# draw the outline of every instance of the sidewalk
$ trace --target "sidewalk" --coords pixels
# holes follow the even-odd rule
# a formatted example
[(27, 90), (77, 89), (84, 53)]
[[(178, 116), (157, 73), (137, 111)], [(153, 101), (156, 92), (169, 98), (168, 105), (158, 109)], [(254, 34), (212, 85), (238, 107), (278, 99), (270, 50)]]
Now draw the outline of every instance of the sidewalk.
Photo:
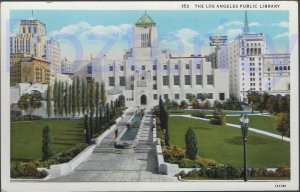
[[(151, 113), (145, 111), (145, 118), (141, 128), (141, 134), (139, 138), (137, 147), (133, 149), (118, 149), (114, 148), (115, 133), (114, 132), (115, 129), (110, 132), (95, 149), (91, 155), (70, 174), (57, 178), (49, 180), (49, 182), (150, 182), (161, 182), (178, 181), (176, 177), (171, 177), (166, 175), (162, 175), (158, 173), (157, 161), (155, 147), (152, 142), (152, 132), (151, 128), (153, 120), (152, 121)], [(123, 124), (128, 122), (136, 109), (132, 108), (124, 117), (124, 122), (122, 123), (118, 123), (117, 128), (121, 130), (124, 126)]]
[[(272, 137), (278, 139), (282, 140), (282, 136), (277, 134), (272, 133), (265, 131), (255, 128), (250, 128), (249, 126), (248, 130), (256, 133)], [(190, 115), (170, 115), (168, 116), (182, 117), (194, 119), (208, 121), (210, 120), (206, 118), (194, 117)], [(239, 129), (241, 128), (240, 125), (233, 124), (229, 123), (225, 124), (230, 127), (239, 128)], [(290, 142), (290, 138), (286, 137), (283, 137), (283, 141)]]

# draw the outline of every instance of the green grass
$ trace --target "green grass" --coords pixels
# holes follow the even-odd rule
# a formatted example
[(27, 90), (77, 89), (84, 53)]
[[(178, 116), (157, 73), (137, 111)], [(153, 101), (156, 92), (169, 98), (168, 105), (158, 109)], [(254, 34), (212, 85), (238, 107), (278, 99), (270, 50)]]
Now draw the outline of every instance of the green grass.
[(29, 121), (11, 122), (11, 162), (22, 161), (27, 161), (39, 159), (42, 157), (42, 135), (43, 129), (45, 125), (49, 125), (51, 129), (51, 133), (56, 153), (62, 152), (76, 145), (76, 144), (84, 142), (83, 124), (82, 120), (40, 120), (36, 121)]
[[(194, 128), (199, 140), (200, 152), (200, 156), (213, 159), (219, 162), (237, 167), (243, 167), (243, 143), (240, 129), (230, 128), (226, 126), (220, 126), (212, 125), (205, 121), (180, 117), (169, 117), (169, 133), (170, 143), (185, 148), (185, 134), (188, 127)], [(288, 142), (282, 142), (281, 140), (258, 134), (249, 131), (248, 144), (248, 167), (253, 167), (274, 168), (284, 164), (290, 166), (290, 147)]]
[[(277, 134), (281, 135), (281, 133), (275, 129), (275, 121), (274, 117), (266, 116), (258, 116), (254, 115), (256, 116), (248, 116), (249, 120), (249, 126), (252, 128), (254, 128), (266, 131)], [(240, 117), (234, 116), (227, 116), (226, 118), (226, 122), (229, 123), (235, 124), (239, 125), (240, 123)]]

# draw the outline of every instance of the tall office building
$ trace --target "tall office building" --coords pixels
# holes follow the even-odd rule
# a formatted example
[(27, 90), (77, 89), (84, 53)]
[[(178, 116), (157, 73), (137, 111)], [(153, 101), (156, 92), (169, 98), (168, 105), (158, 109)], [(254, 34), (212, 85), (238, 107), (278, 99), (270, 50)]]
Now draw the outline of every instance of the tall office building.
[[(40, 21), (36, 19), (29, 19), (27, 20), (21, 20), (20, 22), (18, 35), (17, 33), (16, 36), (10, 37), (10, 53), (12, 58), (14, 54), (22, 55), (26, 57), (30, 56), (37, 59), (41, 59), (50, 62), (51, 74), (61, 73), (61, 67), (60, 50), (59, 43), (47, 36), (46, 32), (46, 28), (45, 24)], [(11, 62), (11, 69), (14, 74), (14, 68), (12, 60)], [(21, 75), (23, 74), (18, 74)]]
[(242, 101), (247, 101), (247, 92), (249, 91), (266, 92), (270, 94), (279, 94), (283, 95), (289, 93), (290, 77), (289, 71), (290, 69), (289, 54), (271, 54), (267, 52), (267, 45), (266, 36), (261, 33), (252, 33), (249, 28), (247, 10), (245, 16), (243, 31), (240, 35), (226, 46), (218, 47), (215, 52), (209, 55), (209, 58), (212, 62), (214, 68), (220, 68), (229, 67), (229, 91), (231, 95)]

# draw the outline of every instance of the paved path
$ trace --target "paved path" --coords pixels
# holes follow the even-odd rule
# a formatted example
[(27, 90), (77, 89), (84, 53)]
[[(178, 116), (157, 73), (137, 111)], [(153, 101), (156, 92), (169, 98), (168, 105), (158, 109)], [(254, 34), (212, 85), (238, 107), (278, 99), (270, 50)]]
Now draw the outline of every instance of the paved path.
[[(254, 128), (250, 128), (249, 126), (248, 130), (253, 132), (257, 132), (256, 133), (268, 136), (282, 140), (282, 136), (277, 134), (272, 133), (265, 131)], [(190, 118), (200, 120), (208, 121), (210, 120), (206, 118), (194, 117), (190, 115), (168, 115), (170, 116)], [(241, 128), (240, 125), (232, 124), (231, 123), (227, 123), (227, 125), (231, 127), (238, 128), (240, 129)], [(287, 137), (283, 137), (283, 141), (285, 141), (290, 142), (290, 138)]]
[[(82, 163), (71, 174), (50, 180), (52, 182), (85, 182), (83, 181), (92, 182), (137, 182), (158, 181), (162, 182), (167, 181), (178, 181), (177, 178), (159, 174), (158, 171), (155, 145), (152, 141), (152, 117), (150, 112), (145, 114), (145, 120), (141, 129), (140, 137), (136, 148), (132, 149), (124, 149), (122, 150), (114, 148), (114, 138), (115, 140), (114, 130), (111, 131), (95, 149), (91, 155)], [(133, 116), (136, 109), (132, 109), (123, 118), (125, 122)], [(117, 127), (122, 129), (123, 124), (119, 123)]]

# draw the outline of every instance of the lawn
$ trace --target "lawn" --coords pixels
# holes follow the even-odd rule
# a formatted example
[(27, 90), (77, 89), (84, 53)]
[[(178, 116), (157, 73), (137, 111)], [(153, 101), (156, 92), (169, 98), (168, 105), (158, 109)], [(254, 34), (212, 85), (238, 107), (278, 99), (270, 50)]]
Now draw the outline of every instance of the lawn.
[[(275, 121), (274, 117), (266, 116), (250, 116), (250, 115), (248, 116), (249, 120), (249, 127), (258, 129), (281, 135), (281, 133), (275, 129)], [(235, 124), (239, 125), (240, 123), (240, 117), (234, 116), (227, 116), (226, 118), (226, 122), (229, 123)]]
[(51, 128), (51, 132), (54, 145), (56, 153), (59, 153), (68, 149), (79, 143), (85, 142), (84, 141), (83, 123), (82, 120), (40, 120), (36, 121), (29, 121), (11, 122), (11, 162), (22, 161), (27, 161), (39, 159), (42, 157), (42, 135), (43, 129), (45, 125), (49, 125)]
[[(188, 109), (184, 110), (167, 110), (168, 114), (171, 115), (189, 115), (193, 113), (194, 112), (200, 111), (201, 112), (207, 115), (211, 115), (213, 114), (213, 110), (201, 109)], [(227, 115), (233, 115), (248, 114), (252, 114), (252, 112), (246, 111), (239, 111), (227, 110), (223, 110), (223, 112)], [(255, 112), (253, 113), (260, 114), (259, 112)]]
[[(243, 143), (240, 129), (226, 127), (228, 126), (217, 126), (209, 124), (209, 122), (200, 120), (184, 118), (185, 117), (169, 117), (169, 142), (182, 147), (185, 148), (185, 133), (187, 128), (190, 127), (194, 128), (199, 140), (200, 152), (200, 156), (213, 159), (221, 163), (222, 163), (238, 167), (243, 167)], [(290, 166), (290, 146), (288, 142), (282, 142), (281, 140), (258, 134), (249, 131), (248, 144), (248, 167), (253, 167), (274, 168), (284, 164)]]

